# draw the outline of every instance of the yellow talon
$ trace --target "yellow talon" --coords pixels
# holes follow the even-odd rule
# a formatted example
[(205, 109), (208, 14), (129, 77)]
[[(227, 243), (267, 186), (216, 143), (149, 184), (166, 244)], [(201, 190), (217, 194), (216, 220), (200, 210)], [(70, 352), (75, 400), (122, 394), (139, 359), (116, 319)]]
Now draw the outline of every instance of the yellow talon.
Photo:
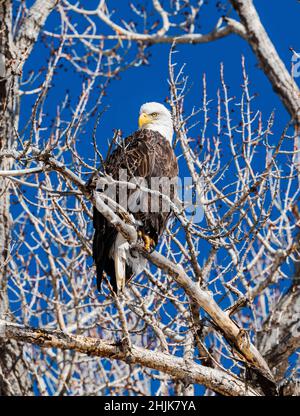
[(155, 241), (150, 237), (143, 233), (144, 232), (139, 231), (138, 234), (139, 237), (143, 239), (144, 243), (144, 245), (145, 249), (149, 252), (151, 249), (155, 247)]
[(145, 248), (148, 252), (150, 250), (151, 246), (151, 240), (152, 242), (151, 238), (145, 235), (144, 234), (144, 238), (143, 239), (145, 244)]

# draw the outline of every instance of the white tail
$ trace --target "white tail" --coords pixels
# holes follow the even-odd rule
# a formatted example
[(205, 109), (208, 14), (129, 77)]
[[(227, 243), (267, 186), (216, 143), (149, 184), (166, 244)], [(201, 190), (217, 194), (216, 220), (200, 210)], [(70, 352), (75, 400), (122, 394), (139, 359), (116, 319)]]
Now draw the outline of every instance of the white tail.
[(113, 247), (113, 251), (111, 254), (114, 260), (115, 272), (117, 287), (118, 292), (122, 292), (124, 289), (126, 281), (126, 264), (129, 266), (132, 272), (131, 278), (141, 273), (145, 267), (147, 260), (141, 256), (138, 252), (130, 251), (130, 246), (127, 240), (123, 237), (121, 233), (118, 233)]
[(126, 262), (129, 252), (129, 244), (127, 240), (123, 237), (121, 233), (118, 233), (115, 241), (114, 248), (114, 261), (116, 280), (118, 292), (122, 292), (125, 286), (126, 278)]

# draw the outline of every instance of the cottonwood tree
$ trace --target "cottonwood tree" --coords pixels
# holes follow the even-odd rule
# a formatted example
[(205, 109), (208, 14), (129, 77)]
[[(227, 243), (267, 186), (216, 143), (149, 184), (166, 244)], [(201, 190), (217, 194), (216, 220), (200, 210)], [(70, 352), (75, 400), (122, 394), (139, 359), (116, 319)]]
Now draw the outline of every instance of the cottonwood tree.
[[(0, 390), (2, 395), (33, 394), (51, 395), (162, 394), (194, 395), (201, 384), (205, 395), (296, 395), (299, 340), (299, 210), (299, 148), (300, 98), (299, 89), (278, 54), (259, 18), (252, 0), (229, 0), (235, 12), (217, 20), (210, 33), (201, 34), (196, 20), (203, 6), (203, 0), (131, 2), (132, 20), (125, 21), (113, 13), (112, 2), (101, 0), (95, 5), (64, 0), (37, 0), (29, 7), (29, 2), (4, 0), (0, 2), (1, 26), (0, 48), (1, 139), (0, 252), (1, 259)], [(147, 253), (139, 244), (134, 226), (123, 222), (89, 183), (88, 178), (99, 169), (106, 151), (97, 131), (104, 108), (102, 97), (109, 92), (109, 85), (126, 68), (148, 63), (148, 49), (160, 43), (170, 43), (169, 69), (170, 105), (174, 121), (175, 137), (174, 145), (182, 171), (188, 172), (194, 184), (197, 204), (203, 211), (202, 221), (196, 220), (188, 207), (174, 207), (174, 218), (155, 252)], [(183, 70), (176, 67), (175, 45), (213, 42), (232, 34), (241, 36), (251, 47), (263, 71), (289, 113), (285, 128), (279, 136), (273, 134), (274, 114), (264, 115), (257, 109), (243, 58), (241, 67), (242, 83), (240, 97), (232, 97), (226, 83), (226, 68), (220, 67), (219, 87), (215, 96), (208, 96), (204, 75), (202, 107), (189, 112), (183, 109), (189, 85)], [(149, 261), (147, 268), (128, 285), (123, 295), (117, 296), (112, 292), (108, 281), (104, 282), (102, 294), (97, 294), (91, 252), (93, 204)], [(55, 84), (63, 72), (70, 70), (79, 88), (61, 94)], [(28, 59), (37, 50), (48, 65), (26, 70)]]

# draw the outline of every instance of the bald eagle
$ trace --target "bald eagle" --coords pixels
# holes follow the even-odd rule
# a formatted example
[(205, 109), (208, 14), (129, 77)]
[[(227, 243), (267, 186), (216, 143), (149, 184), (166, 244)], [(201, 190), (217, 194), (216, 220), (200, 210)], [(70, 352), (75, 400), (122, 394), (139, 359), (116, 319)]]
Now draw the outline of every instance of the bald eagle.
[[(139, 129), (119, 144), (112, 153), (108, 155), (104, 163), (105, 173), (114, 179), (119, 181), (120, 170), (127, 170), (127, 181), (143, 179), (146, 183), (146, 187), (150, 188), (153, 178), (162, 178), (177, 179), (178, 169), (177, 159), (172, 148), (173, 126), (171, 114), (164, 105), (154, 102), (150, 102), (141, 106), (138, 123)], [(130, 248), (129, 244), (120, 232), (94, 207), (93, 216), (94, 233), (93, 244), (93, 257), (96, 268), (98, 290), (100, 291), (104, 272), (109, 276), (113, 289), (117, 293), (123, 290), (126, 282), (135, 276), (141, 273), (146, 264), (146, 260), (138, 253)], [(126, 194), (128, 201), (128, 211), (134, 218), (138, 233), (147, 250), (154, 250), (171, 214), (171, 209), (164, 210), (160, 200), (158, 209), (153, 211), (147, 204), (147, 209), (141, 209), (141, 200), (149, 202), (149, 193), (142, 192), (141, 188), (127, 189)], [(177, 187), (171, 189), (169, 196), (172, 202)], [(118, 201), (120, 200), (121, 188), (118, 192)], [(160, 188), (160, 192), (164, 193), (164, 189)]]

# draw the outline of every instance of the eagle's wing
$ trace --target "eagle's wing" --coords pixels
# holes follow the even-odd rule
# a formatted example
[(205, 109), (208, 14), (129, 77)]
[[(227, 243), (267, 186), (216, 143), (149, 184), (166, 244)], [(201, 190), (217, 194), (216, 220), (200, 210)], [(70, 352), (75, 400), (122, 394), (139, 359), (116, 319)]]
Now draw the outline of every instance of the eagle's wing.
[[(173, 178), (178, 176), (178, 165), (176, 156), (171, 146), (167, 140), (157, 132), (145, 129), (137, 131), (131, 136), (125, 140), (124, 145), (119, 147), (108, 160), (107, 167), (107, 172), (117, 179), (119, 169), (126, 169), (129, 177), (146, 178), (148, 187), (150, 187), (151, 178)], [(134, 216), (143, 226), (143, 232), (149, 236), (156, 244), (163, 231), (170, 215), (170, 211), (164, 212), (161, 210), (158, 212), (148, 212), (138, 211)], [(151, 193), (146, 196), (149, 199), (147, 203), (150, 208), (150, 203)], [(131, 196), (134, 191), (128, 190), (128, 200)], [(173, 199), (175, 190), (171, 191), (170, 199)], [(145, 199), (145, 193), (143, 195)]]
[(115, 179), (118, 179), (120, 169), (126, 169), (129, 177), (149, 177), (151, 174), (153, 169), (155, 158), (155, 144), (153, 139), (155, 135), (153, 134), (154, 132), (147, 130), (139, 130), (124, 140), (106, 160), (105, 165), (106, 172)]

